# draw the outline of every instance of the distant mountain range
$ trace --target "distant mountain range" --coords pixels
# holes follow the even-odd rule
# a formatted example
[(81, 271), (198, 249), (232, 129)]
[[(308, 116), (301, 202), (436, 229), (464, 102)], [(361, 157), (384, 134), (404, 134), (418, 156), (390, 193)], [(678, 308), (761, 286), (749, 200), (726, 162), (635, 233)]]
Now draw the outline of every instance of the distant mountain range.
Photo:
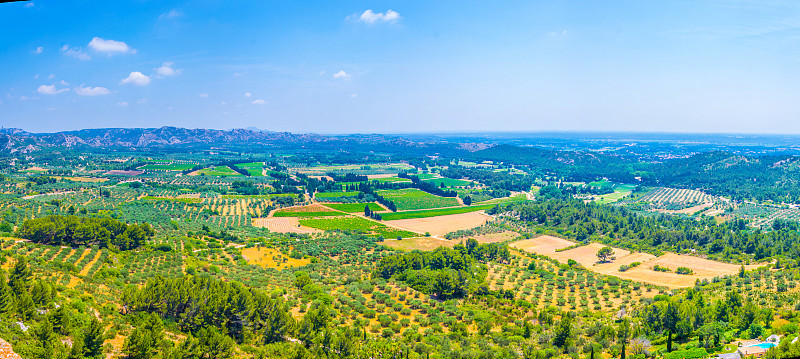
[(8, 128), (0, 129), (0, 151), (9, 152), (15, 152), (20, 151), (27, 152), (49, 147), (62, 147), (71, 148), (84, 146), (101, 148), (111, 147), (141, 148), (201, 144), (252, 144), (324, 142), (332, 138), (313, 134), (296, 134), (285, 132), (269, 132), (260, 130), (244, 129), (223, 130), (203, 129), (190, 129), (174, 127), (162, 127), (160, 128), (117, 128), (89, 129), (49, 133), (33, 133), (15, 128)]

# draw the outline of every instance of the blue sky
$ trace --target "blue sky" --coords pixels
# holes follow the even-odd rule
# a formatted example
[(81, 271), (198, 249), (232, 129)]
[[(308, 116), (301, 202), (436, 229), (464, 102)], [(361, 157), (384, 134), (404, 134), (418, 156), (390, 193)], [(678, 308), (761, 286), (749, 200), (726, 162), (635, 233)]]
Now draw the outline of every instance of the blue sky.
[(147, 127), (174, 126), (228, 129), (252, 126), (275, 131), (330, 133), (463, 132), (474, 131), (632, 131), (800, 133), (800, 3), (789, 1), (461, 1), (296, 1), (240, 0), (154, 1), (36, 0), (29, 3), (0, 4), (0, 125), (40, 132), (103, 127)]

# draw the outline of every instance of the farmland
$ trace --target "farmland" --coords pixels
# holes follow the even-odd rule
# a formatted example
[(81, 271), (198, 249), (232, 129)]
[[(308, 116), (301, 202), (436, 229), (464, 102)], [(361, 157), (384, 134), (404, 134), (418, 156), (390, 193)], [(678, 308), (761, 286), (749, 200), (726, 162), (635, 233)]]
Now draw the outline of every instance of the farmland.
[(189, 164), (171, 163), (169, 164), (149, 164), (142, 166), (138, 167), (139, 170), (151, 170), (172, 171), (183, 171), (192, 169), (196, 164)]
[(360, 217), (350, 216), (341, 216), (337, 217), (323, 219), (319, 218), (301, 219), (299, 223), (303, 226), (329, 231), (334, 230), (344, 230), (342, 229), (371, 234), (377, 236), (381, 236), (385, 238), (395, 238), (399, 236), (405, 238), (419, 236), (414, 232), (393, 228), (375, 221), (371, 221)]
[[(736, 265), (714, 261), (692, 256), (667, 253), (658, 257), (645, 253), (632, 253), (626, 250), (618, 248), (613, 249), (614, 259), (604, 263), (599, 262), (596, 254), (604, 245), (596, 243), (574, 247), (574, 242), (551, 236), (541, 236), (536, 238), (512, 243), (512, 247), (522, 250), (551, 257), (563, 263), (573, 260), (592, 271), (625, 279), (671, 288), (683, 288), (693, 286), (697, 280), (706, 280), (725, 275), (733, 275), (739, 272), (740, 267)], [(673, 271), (680, 267), (686, 267), (693, 270), (693, 274), (687, 275), (652, 270), (656, 266), (666, 267)], [(629, 265), (635, 262), (642, 263), (631, 270), (619, 271), (620, 265)], [(752, 265), (747, 268), (751, 270), (760, 266)]]
[(387, 210), (378, 204), (370, 202), (371, 203), (325, 203), (324, 206), (340, 211), (350, 213), (360, 213), (364, 212), (364, 208), (368, 206), (371, 212), (377, 212), (383, 211)]
[(444, 178), (433, 178), (431, 179), (427, 179), (424, 181), (432, 183), (438, 187), (443, 185), (447, 187), (460, 187), (469, 185), (472, 182), (458, 179)]
[(212, 176), (242, 176), (237, 172), (236, 172), (227, 166), (214, 166), (216, 167), (207, 168), (195, 171), (189, 174), (195, 176), (199, 175)]
[(491, 217), (479, 212), (469, 212), (457, 214), (441, 215), (432, 217), (401, 219), (387, 221), (386, 223), (396, 227), (419, 233), (428, 233), (435, 236), (440, 236), (450, 232), (477, 227), (486, 223)]
[(397, 205), (399, 211), (405, 210), (428, 209), (454, 206), (458, 206), (459, 202), (455, 198), (439, 197), (417, 189), (403, 189), (401, 190), (386, 190), (378, 191), (379, 194), (392, 201)]
[[(454, 351), (483, 355), (483, 350), (494, 351), (494, 356), (583, 357), (591, 353), (576, 345), (556, 346), (549, 344), (566, 319), (577, 329), (574, 340), (592, 344), (606, 359), (619, 356), (619, 345), (599, 338), (604, 325), (617, 327), (620, 315), (641, 328), (653, 321), (645, 317), (679, 301), (690, 292), (713, 307), (735, 291), (752, 304), (778, 311), (792, 310), (800, 295), (794, 257), (796, 208), (786, 205), (727, 200), (701, 192), (617, 183), (598, 178), (544, 175), (528, 167), (472, 158), (468, 166), (459, 167), (459, 159), (433, 156), (412, 161), (401, 174), (421, 178), (414, 181), (398, 177), (400, 170), (389, 160), (347, 164), (353, 159), (384, 155), (376, 151), (353, 155), (343, 151), (334, 155), (311, 149), (265, 156), (218, 150), (192, 154), (128, 155), (123, 162), (103, 158), (75, 171), (18, 157), (24, 168), (40, 167), (42, 172), (8, 172), (0, 183), (0, 231), (7, 274), (13, 272), (19, 255), (27, 257), (34, 275), (30, 293), (42, 282), (53, 286), (55, 299), (79, 324), (98, 317), (110, 334), (105, 355), (123, 358), (142, 318), (162, 318), (168, 342), (158, 349), (168, 351), (196, 335), (172, 319), (126, 301), (132, 291), (148, 291), (167, 279), (173, 286), (191, 288), (199, 282), (213, 287), (240, 288), (264, 301), (272, 299), (291, 321), (283, 335), (310, 343), (309, 347), (278, 338), (271, 344), (247, 334), (237, 339), (212, 324), (241, 357), (284, 357), (288, 355), (324, 357), (324, 348), (303, 332), (320, 310), (329, 312), (327, 330), (338, 338), (362, 338), (352, 344), (362, 350), (373, 345), (398, 345), (408, 349), (408, 358), (441, 358)], [(150, 224), (154, 235), (140, 241), (125, 242), (126, 235), (115, 235), (108, 241), (96, 241), (86, 229), (33, 232), (25, 222), (32, 219), (50, 221), (59, 225), (91, 220), (118, 220), (130, 225)], [(103, 174), (133, 168), (142, 163), (163, 165), (186, 163), (204, 168), (190, 176), (154, 169), (125, 176)], [(666, 333), (653, 331), (641, 334), (654, 342), (655, 357), (666, 356)], [(699, 329), (693, 328), (673, 344), (678, 351), (697, 346)], [(15, 307), (10, 315), (38, 332), (48, 315), (22, 318)], [(22, 352), (39, 344), (32, 335), (24, 334), (8, 337)], [(783, 327), (794, 323), (776, 314), (773, 319), (780, 325), (763, 325), (764, 333), (791, 333)], [(67, 238), (33, 243), (36, 233), (74, 233)], [(613, 246), (610, 260), (600, 263), (596, 253), (607, 244)], [(736, 332), (736, 323), (728, 330), (732, 339), (750, 335)], [(249, 171), (251, 176), (234, 175), (230, 166)], [(69, 177), (99, 179), (103, 181), (68, 181)], [(726, 217), (729, 221), (714, 221), (708, 213)], [(248, 333), (263, 333), (263, 329), (247, 327)], [(438, 190), (459, 198), (433, 195)], [(543, 351), (538, 354), (525, 353), (526, 348)], [(48, 158), (48, 162), (58, 162), (60, 154)], [(127, 304), (133, 313), (117, 310)], [(96, 314), (75, 309), (96, 308)], [(368, 205), (373, 217), (362, 215)], [(461, 204), (470, 196), (471, 205)]]
[(477, 205), (461, 207), (421, 210), (414, 210), (390, 213), (383, 214), (382, 217), (385, 220), (397, 220), (418, 218), (422, 218), (465, 213), (486, 210), (492, 208), (495, 204), (490, 204), (488, 205)]

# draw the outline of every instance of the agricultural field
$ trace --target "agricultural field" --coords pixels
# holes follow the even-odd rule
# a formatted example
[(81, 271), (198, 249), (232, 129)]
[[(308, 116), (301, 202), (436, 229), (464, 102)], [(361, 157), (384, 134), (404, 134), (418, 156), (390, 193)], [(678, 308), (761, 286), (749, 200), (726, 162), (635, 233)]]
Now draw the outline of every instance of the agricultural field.
[(149, 164), (141, 166), (136, 169), (148, 171), (149, 170), (172, 171), (183, 171), (192, 169), (196, 164), (186, 163), (171, 163), (167, 164)]
[(218, 176), (222, 177), (235, 176), (242, 176), (241, 174), (233, 170), (227, 166), (214, 166), (214, 167), (198, 170), (191, 173), (188, 175), (195, 176), (203, 175), (208, 176)]
[[(575, 242), (556, 237), (545, 235), (512, 243), (511, 247), (532, 253), (543, 255), (557, 260), (562, 263), (568, 263), (571, 259), (591, 271), (630, 280), (671, 288), (683, 288), (693, 286), (697, 280), (707, 280), (726, 275), (734, 275), (739, 272), (740, 266), (701, 258), (688, 255), (680, 255), (673, 253), (666, 253), (657, 257), (651, 254), (638, 252), (634, 253), (624, 249), (613, 248), (613, 259), (603, 263), (598, 259), (597, 252), (606, 245), (595, 243), (577, 246)], [(680, 267), (686, 267), (692, 270), (693, 274), (679, 274), (675, 271)], [(633, 263), (639, 263), (634, 267), (621, 272), (620, 266), (627, 266)], [(745, 269), (752, 270), (764, 265), (747, 265)], [(657, 266), (668, 268), (669, 272), (653, 270)]]
[(450, 208), (419, 210), (414, 210), (382, 214), (382, 219), (387, 221), (408, 219), (433, 217), (451, 215), (487, 210), (493, 207), (496, 204), (490, 204), (488, 205), (475, 205), (462, 207)]
[(313, 197), (322, 201), (339, 198), (348, 197), (357, 197), (360, 192), (354, 191), (345, 191), (341, 192), (324, 192), (316, 193)]
[(331, 208), (335, 210), (350, 213), (363, 213), (366, 206), (368, 206), (371, 212), (382, 212), (388, 210), (377, 203), (371, 202), (369, 203), (325, 203), (324, 206)]
[(340, 216), (329, 218), (302, 218), (299, 222), (301, 226), (319, 229), (327, 231), (338, 230), (346, 230), (355, 231), (367, 234), (389, 238), (403, 237), (404, 238), (419, 236), (419, 234), (411, 231), (396, 228), (374, 221), (354, 216)]
[(664, 188), (655, 188), (640, 198), (639, 201), (647, 203), (654, 210), (660, 210), (675, 213), (679, 213), (690, 214), (707, 209), (713, 206), (718, 199), (712, 196), (699, 191), (686, 189)]
[(334, 172), (351, 173), (363, 175), (378, 174), (396, 174), (400, 171), (406, 171), (414, 169), (412, 166), (404, 163), (390, 163), (388, 164), (357, 164), (349, 165), (327, 166), (303, 167), (296, 168), (295, 170), (300, 173), (311, 174), (324, 174), (330, 172)]
[(264, 176), (264, 168), (265, 166), (263, 162), (253, 162), (249, 163), (240, 163), (235, 165), (242, 169), (247, 170), (250, 174), (250, 176), (258, 177), (259, 176)]
[(271, 217), (331, 217), (340, 216), (343, 214), (337, 211), (333, 211), (329, 208), (321, 205), (311, 205), (307, 206), (289, 207), (272, 212)]
[(428, 209), (444, 207), (451, 207), (460, 205), (456, 198), (442, 197), (433, 195), (415, 188), (410, 189), (388, 190), (376, 191), (382, 196), (396, 204), (398, 211), (422, 209)]
[(459, 179), (454, 179), (441, 177), (439, 178), (426, 179), (425, 181), (435, 184), (437, 187), (441, 187), (443, 183), (444, 187), (462, 187), (470, 185), (473, 182)]
[(432, 217), (416, 218), (407, 219), (387, 220), (386, 223), (392, 226), (419, 233), (428, 233), (434, 236), (441, 236), (450, 232), (472, 228), (480, 226), (488, 222), (492, 217), (479, 212), (469, 212), (457, 214), (441, 215)]
[(370, 181), (376, 181), (382, 183), (409, 183), (412, 181), (409, 179), (396, 177), (392, 176), (388, 176), (390, 177), (380, 177), (370, 178)]

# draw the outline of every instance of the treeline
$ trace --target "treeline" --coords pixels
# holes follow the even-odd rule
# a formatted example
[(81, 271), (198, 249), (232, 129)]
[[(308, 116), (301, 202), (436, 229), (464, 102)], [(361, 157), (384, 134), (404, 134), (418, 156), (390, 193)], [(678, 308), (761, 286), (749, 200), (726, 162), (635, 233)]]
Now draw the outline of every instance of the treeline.
[(82, 245), (97, 245), (101, 247), (115, 247), (122, 250), (128, 250), (137, 248), (145, 244), (147, 240), (153, 237), (155, 233), (152, 227), (146, 223), (129, 225), (116, 219), (105, 217), (100, 218), (56, 215), (52, 215), (44, 217), (29, 219), (24, 222), (17, 231), (17, 235), (33, 242), (42, 244), (75, 246)]
[(521, 220), (543, 227), (556, 230), (579, 241), (594, 240), (615, 246), (651, 252), (666, 251), (681, 252), (692, 249), (719, 259), (734, 261), (761, 260), (775, 256), (784, 256), (796, 260), (800, 257), (800, 232), (789, 227), (766, 231), (748, 227), (746, 220), (732, 220), (718, 225), (712, 217), (697, 219), (665, 215), (646, 216), (637, 214), (623, 207), (604, 206), (572, 199), (551, 199), (510, 205), (504, 208)]
[(479, 262), (489, 260), (496, 260), (503, 261), (508, 260), (510, 254), (507, 246), (495, 243), (485, 244), (479, 244), (475, 239), (470, 239), (465, 246), (460, 244), (452, 248), (440, 247), (430, 252), (425, 252), (417, 250), (407, 253), (382, 258), (374, 275), (388, 279), (393, 277), (397, 280), (405, 282), (413, 288), (427, 294), (432, 294), (440, 299), (461, 298), (473, 293), (488, 293), (488, 286), (485, 280), (486, 272), (485, 267), (480, 267)]
[(359, 175), (352, 173), (347, 173), (343, 175), (335, 172), (327, 172), (327, 176), (331, 177), (335, 182), (364, 182), (368, 181), (368, 176), (364, 175)]

